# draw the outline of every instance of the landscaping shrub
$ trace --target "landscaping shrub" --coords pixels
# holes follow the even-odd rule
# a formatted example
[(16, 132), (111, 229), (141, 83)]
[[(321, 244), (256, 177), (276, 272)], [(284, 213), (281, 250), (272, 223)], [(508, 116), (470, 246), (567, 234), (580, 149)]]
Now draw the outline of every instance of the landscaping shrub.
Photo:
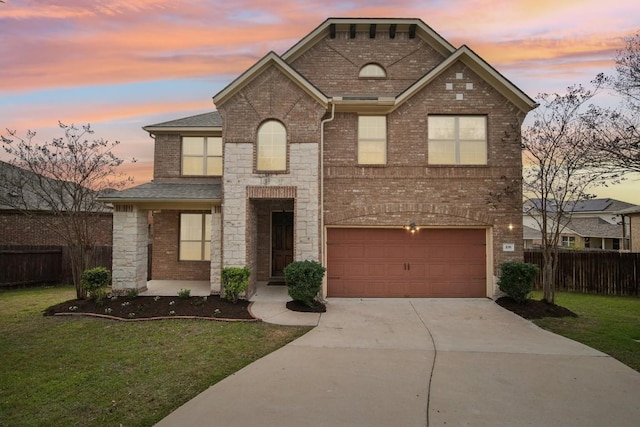
[(81, 285), (86, 290), (89, 295), (89, 297), (97, 302), (104, 300), (107, 295), (107, 287), (111, 280), (111, 275), (109, 270), (104, 267), (96, 267), (94, 268), (85, 270), (81, 277)]
[(326, 270), (321, 264), (315, 261), (297, 261), (290, 264), (284, 269), (285, 277), (285, 282), (287, 286), (289, 296), (295, 300), (303, 303), (308, 306), (313, 306), (315, 299), (320, 291), (324, 274)]
[(498, 283), (499, 288), (515, 301), (522, 304), (528, 300), (533, 287), (534, 280), (539, 270), (538, 266), (533, 264), (518, 262), (508, 262), (501, 265), (501, 274)]
[(179, 289), (181, 290), (177, 293), (179, 298), (184, 299), (189, 299), (190, 297), (190, 289)]
[(238, 302), (239, 295), (247, 291), (249, 281), (248, 280), (250, 276), (250, 270), (246, 267), (227, 267), (222, 270), (223, 296), (226, 299), (234, 303)]

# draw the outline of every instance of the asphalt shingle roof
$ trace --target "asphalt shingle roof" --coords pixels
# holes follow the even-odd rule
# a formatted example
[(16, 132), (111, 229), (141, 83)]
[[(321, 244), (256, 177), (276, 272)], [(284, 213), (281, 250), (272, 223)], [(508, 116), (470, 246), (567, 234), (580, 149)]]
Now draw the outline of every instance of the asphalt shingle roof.
[(165, 127), (169, 128), (178, 127), (222, 127), (222, 120), (218, 111), (213, 111), (211, 112), (205, 113), (164, 122), (147, 126), (152, 128), (159, 127)]
[(586, 237), (611, 238), (622, 238), (622, 225), (612, 224), (600, 218), (573, 218), (567, 225), (566, 227), (581, 236)]
[(213, 200), (221, 199), (221, 182), (211, 183), (159, 183), (151, 182), (134, 187), (128, 189), (107, 194), (100, 198), (101, 201), (110, 202), (145, 201), (157, 201), (170, 200), (174, 201)]

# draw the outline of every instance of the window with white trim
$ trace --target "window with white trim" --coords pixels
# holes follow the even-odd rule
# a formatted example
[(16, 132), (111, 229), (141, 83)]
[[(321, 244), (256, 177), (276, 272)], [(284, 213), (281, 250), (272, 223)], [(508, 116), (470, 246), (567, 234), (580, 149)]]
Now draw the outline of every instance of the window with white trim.
[(210, 248), (211, 244), (211, 214), (205, 213), (180, 213), (180, 236), (179, 261), (209, 261), (211, 258)]
[(222, 176), (222, 137), (204, 137), (182, 136), (182, 175), (199, 176)]
[(564, 235), (566, 236), (561, 236), (562, 238), (562, 247), (566, 247), (575, 248), (576, 244), (576, 240), (575, 236), (568, 236)]
[(360, 69), (359, 76), (361, 78), (386, 78), (386, 72), (381, 65), (373, 63), (369, 63), (371, 64), (367, 64)]
[(260, 171), (285, 171), (287, 164), (287, 137), (286, 130), (283, 124), (275, 120), (270, 120), (263, 123), (258, 130), (257, 145), (257, 162), (256, 169)]
[(386, 116), (358, 116), (358, 163), (366, 165), (386, 164), (387, 146)]
[(428, 119), (428, 163), (434, 165), (487, 165), (487, 121), (485, 116), (462, 116), (430, 115)]

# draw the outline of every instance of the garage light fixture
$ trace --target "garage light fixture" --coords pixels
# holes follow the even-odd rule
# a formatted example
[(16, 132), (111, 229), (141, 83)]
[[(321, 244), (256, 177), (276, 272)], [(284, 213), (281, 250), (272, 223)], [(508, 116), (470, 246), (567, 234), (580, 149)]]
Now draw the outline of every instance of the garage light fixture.
[(416, 225), (416, 223), (412, 221), (407, 225), (403, 226), (406, 230), (411, 232), (411, 234), (415, 234), (420, 228), (420, 227)]

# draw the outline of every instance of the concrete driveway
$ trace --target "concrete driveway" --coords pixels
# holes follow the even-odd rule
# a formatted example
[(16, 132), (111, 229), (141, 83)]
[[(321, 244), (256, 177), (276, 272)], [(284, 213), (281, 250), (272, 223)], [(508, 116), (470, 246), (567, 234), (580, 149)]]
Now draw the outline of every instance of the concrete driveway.
[(543, 330), (486, 299), (331, 299), (317, 327), (301, 338), (257, 361), (208, 389), (160, 422), (159, 426), (538, 426), (640, 426), (640, 374), (600, 352)]

